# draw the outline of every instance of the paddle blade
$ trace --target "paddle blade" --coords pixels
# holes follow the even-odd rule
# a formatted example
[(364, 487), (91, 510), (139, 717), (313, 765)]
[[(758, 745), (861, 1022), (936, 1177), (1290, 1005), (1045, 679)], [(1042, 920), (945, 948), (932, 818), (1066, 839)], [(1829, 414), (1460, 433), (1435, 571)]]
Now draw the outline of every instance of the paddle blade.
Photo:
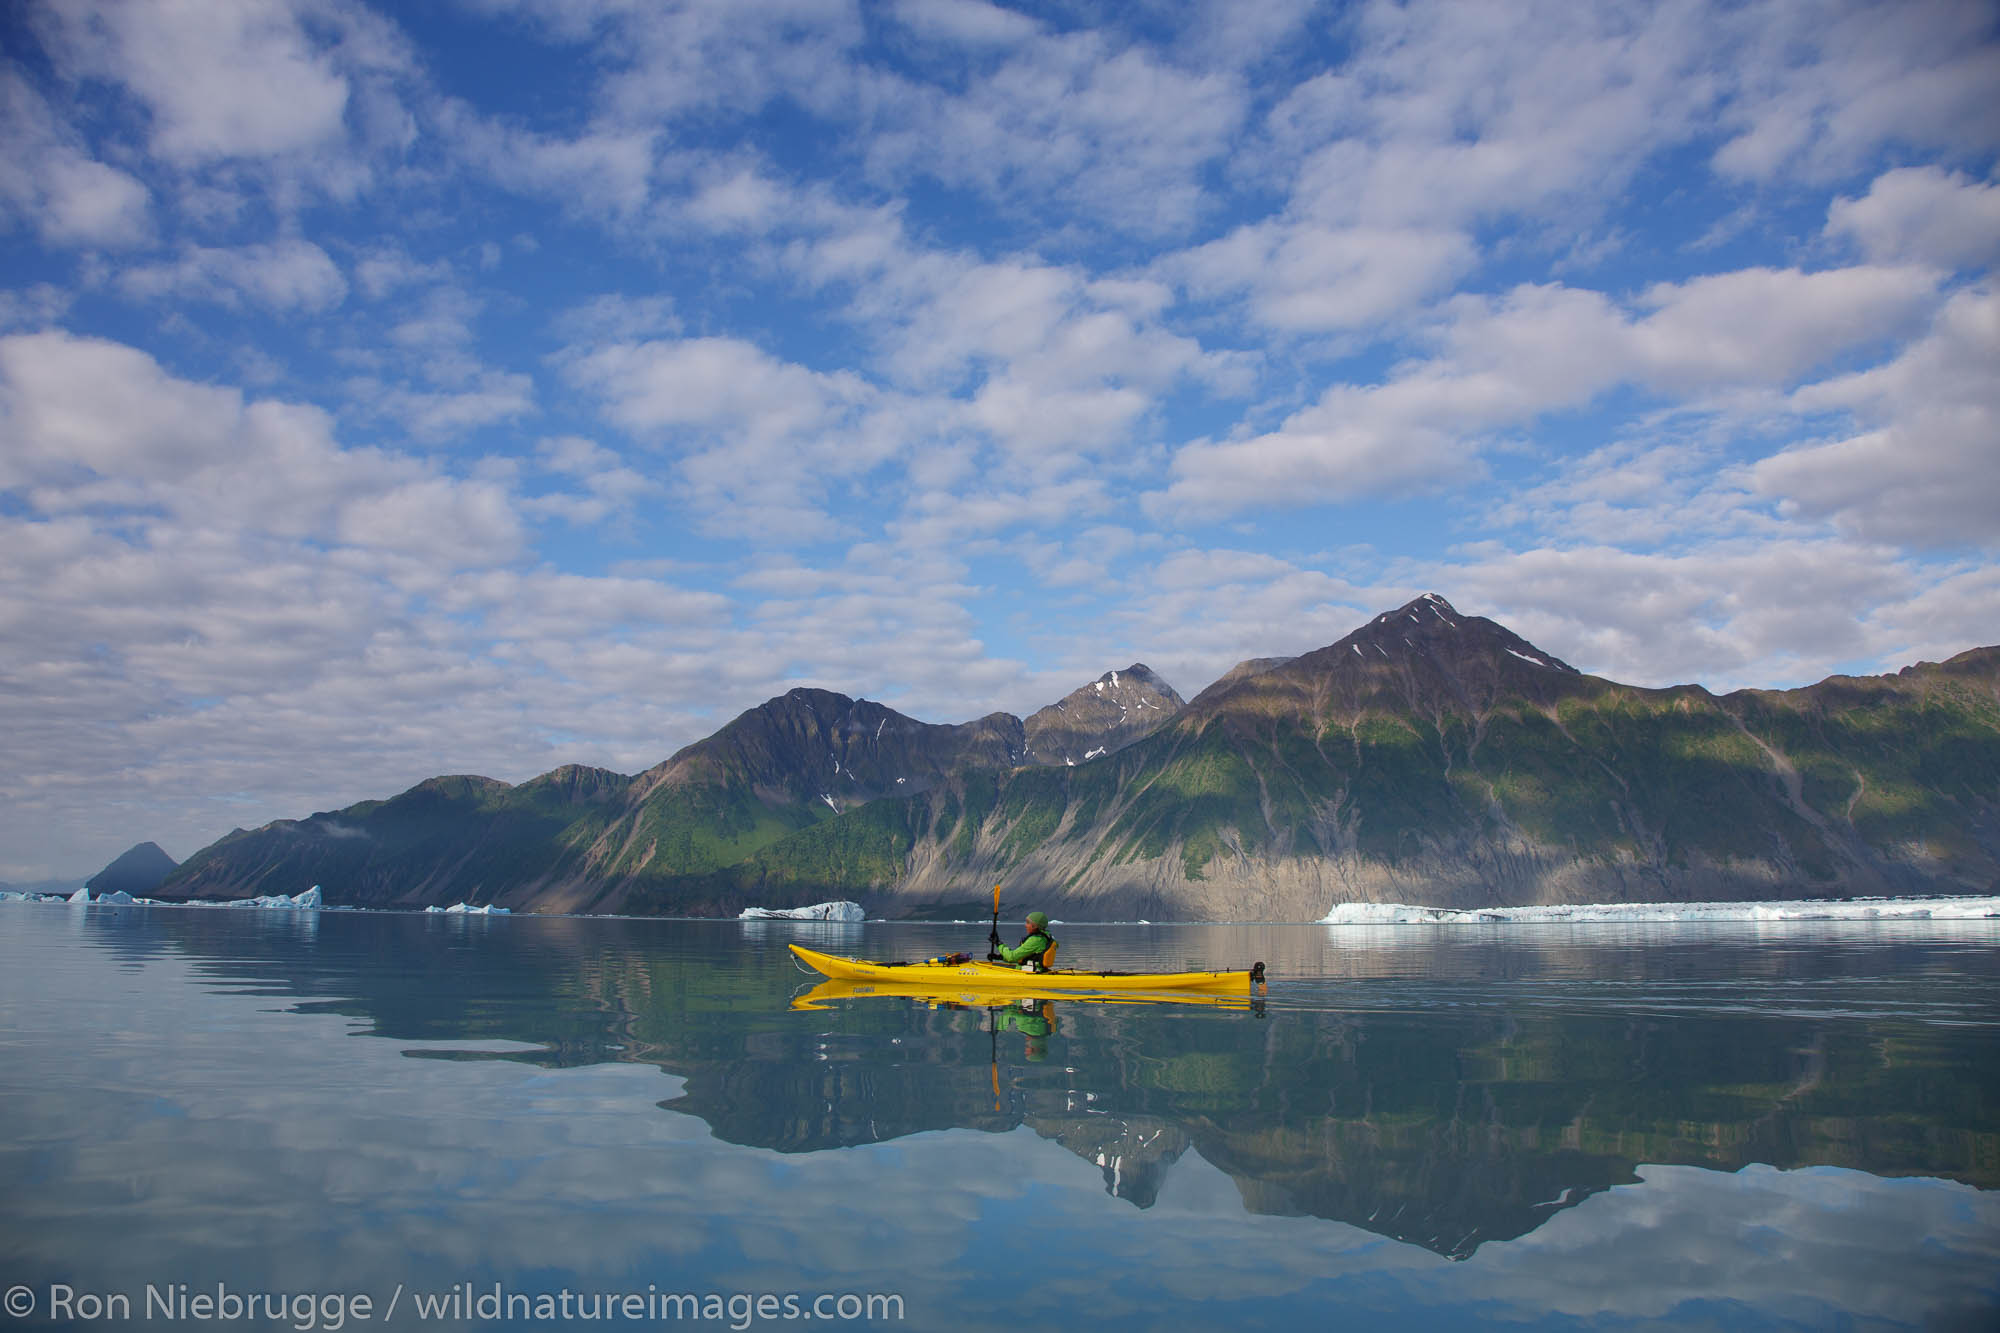
[(997, 915), (1000, 909), (1001, 885), (996, 883), (993, 889), (993, 911)]

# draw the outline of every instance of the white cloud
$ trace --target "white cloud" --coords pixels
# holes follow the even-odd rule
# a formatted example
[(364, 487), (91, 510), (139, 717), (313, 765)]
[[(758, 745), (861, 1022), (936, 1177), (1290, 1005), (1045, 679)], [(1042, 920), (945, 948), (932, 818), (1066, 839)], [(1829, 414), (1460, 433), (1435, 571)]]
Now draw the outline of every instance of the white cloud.
[[(1206, 210), (1200, 171), (1223, 154), (1244, 121), (1247, 91), (1233, 72), (1192, 72), (1160, 60), (1139, 46), (1118, 46), (1097, 32), (1012, 34), (997, 64), (974, 64), (963, 87), (924, 84), (877, 74), (867, 85), (878, 124), (868, 146), (871, 172), (882, 180), (916, 169), (952, 185), (969, 186), (1011, 211), (1027, 200), (1061, 194), (1070, 208), (1082, 207), (1118, 227), (1143, 234), (1180, 233)], [(941, 10), (916, 11), (935, 21)]]
[(1370, 328), (1406, 315), (1475, 266), (1478, 254), (1470, 237), (1456, 230), (1266, 223), (1252, 224), (1175, 259), (1170, 266), (1197, 296), (1247, 292), (1253, 317), (1270, 327), (1291, 331), (1334, 331)]
[(441, 259), (424, 262), (417, 261), (400, 245), (392, 242), (375, 245), (353, 265), (354, 278), (369, 299), (379, 301), (406, 286), (447, 281), (452, 276), (450, 263)]
[(37, 283), (22, 291), (0, 291), (0, 332), (9, 332), (19, 329), (38, 329), (53, 325), (68, 311), (74, 301), (74, 294), (49, 283)]
[(251, 3), (247, 0), (205, 0), (136, 4), (88, 0), (51, 7), (47, 12), (56, 50), (81, 72), (122, 83), (146, 106), (151, 116), (150, 146), (171, 162), (198, 163), (224, 158), (269, 156), (322, 146), (341, 137), (351, 89), (324, 47), (309, 34), (301, 13), (293, 5)]
[(1103, 457), (1123, 450), (1137, 426), (1177, 384), (1193, 378), (1232, 392), (1244, 382), (1245, 357), (1206, 351), (1198, 340), (1169, 330), (1163, 316), (1168, 291), (1157, 281), (1136, 276), (1094, 281), (1082, 266), (1050, 264), (1028, 255), (985, 261), (963, 252), (923, 248), (911, 242), (893, 216), (834, 214), (823, 232), (788, 248), (784, 262), (809, 282), (851, 293), (842, 312), (869, 333), (880, 348), (883, 376), (940, 409), (946, 400), (965, 402), (964, 410), (949, 409), (961, 426), (982, 432), (1010, 459), (1039, 474), (1050, 457)]
[(1882, 262), (1908, 262), (1955, 270), (1984, 267), (2000, 257), (2000, 184), (1976, 182), (1961, 174), (1930, 166), (1895, 169), (1874, 179), (1865, 197), (1836, 199), (1829, 208), (1826, 231), (1831, 235), (1851, 237), (1871, 259)]
[(348, 293), (346, 279), (326, 251), (308, 240), (291, 238), (275, 242), (220, 249), (189, 244), (173, 262), (132, 266), (118, 274), (118, 284), (128, 295), (147, 300), (190, 300), (232, 305), (245, 300), (274, 311), (324, 311), (340, 304)]
[(1610, 5), (1528, 4), (1500, 8), (1457, 0), (1409, 5), (1369, 4), (1351, 19), (1352, 60), (1302, 82), (1268, 114), (1263, 160), (1291, 186), (1290, 219), (1301, 224), (1454, 231), (1482, 218), (1524, 217), (1575, 227), (1590, 224), (1651, 152), (1689, 133), (1716, 94), (1700, 7), (1667, 4), (1638, 11)]
[(1926, 269), (1858, 267), (1807, 273), (1797, 270), (1750, 269), (1648, 288), (1637, 304), (1650, 311), (1632, 330), (1645, 381), (1663, 389), (1687, 391), (1735, 383), (1783, 385), (1854, 348), (1885, 344), (1910, 332), (1935, 301), (1936, 273)]
[(1729, 54), (1726, 122), (1736, 133), (1715, 153), (1715, 166), (1727, 175), (1762, 181), (1793, 174), (1813, 178), (1838, 177), (1887, 144), (1988, 154), (2000, 142), (2000, 109), (1990, 91), (2000, 80), (2000, 53), (1991, 42), (1991, 17), (1984, 6), (1955, 0), (1913, 0), (1909, 4), (1851, 0), (1830, 7), (1757, 6), (1718, 16)]
[(537, 447), (538, 462), (547, 472), (570, 479), (582, 487), (582, 491), (553, 491), (522, 502), (525, 512), (554, 516), (580, 526), (596, 525), (616, 515), (631, 512), (641, 500), (660, 494), (665, 487), (626, 464), (620, 455), (584, 437), (568, 436), (542, 440)]
[[(47, 332), (0, 339), (0, 484), (18, 503), (0, 522), (0, 625), (0, 670), (21, 686), (8, 705), (11, 762), (0, 778), (12, 837), (31, 822), (45, 847), (95, 848), (106, 801), (145, 804), (151, 834), (191, 849), (229, 827), (344, 802), (443, 768), (521, 777), (578, 757), (640, 768), (711, 727), (691, 720), (714, 704), (775, 682), (763, 664), (754, 687), (737, 686), (726, 658), (767, 659), (705, 638), (727, 608), (721, 598), (652, 581), (512, 569), (524, 549), (523, 507), (503, 480), (456, 478), (417, 458), (340, 444), (325, 412), (177, 379), (135, 348)], [(551, 450), (551, 462), (591, 483), (607, 481), (604, 456), (573, 444)], [(644, 664), (675, 662), (650, 680)]]
[(567, 344), (598, 345), (609, 343), (637, 342), (660, 334), (679, 334), (681, 322), (674, 316), (672, 299), (659, 295), (640, 297), (615, 292), (598, 296), (558, 314), (552, 322), (552, 331)]
[(150, 191), (131, 174), (91, 157), (79, 133), (61, 123), (40, 95), (11, 70), (0, 70), (0, 215), (31, 226), (46, 245), (130, 247), (149, 238), (152, 229)]
[(1713, 689), (1809, 682), (1847, 661), (1877, 658), (1889, 645), (1864, 625), (1869, 610), (1910, 594), (1929, 581), (1924, 572), (1877, 545), (1803, 537), (1763, 540), (1709, 542), (1689, 553), (1658, 553), (1599, 546), (1545, 547), (1474, 553), (1481, 558), (1416, 562), (1397, 568), (1399, 580), (1437, 588), (1465, 613), (1487, 615), (1584, 670), (1632, 684), (1659, 686), (1697, 681)]
[(958, 47), (1017, 47), (1038, 37), (1044, 31), (1035, 21), (1017, 12), (978, 0), (896, 0), (891, 9), (897, 21), (920, 36), (945, 42)]
[(2000, 299), (1989, 286), (1957, 292), (1939, 314), (1930, 332), (1886, 365), (1801, 388), (1791, 396), (1794, 407), (1807, 412), (1846, 411), (1865, 429), (1853, 435), (1798, 445), (1761, 462), (1750, 471), (1750, 482), (1763, 494), (1782, 500), (1791, 512), (1827, 520), (1856, 535), (1923, 548), (1964, 544), (1990, 548), (2000, 541), (2000, 375)]
[(1905, 328), (1936, 299), (1933, 271), (1860, 267), (1815, 273), (1757, 268), (1648, 288), (1629, 315), (1599, 293), (1553, 285), (1519, 287), (1496, 299), (1466, 296), (1447, 302), (1433, 335), (1442, 355), (1405, 363), (1383, 384), (1364, 386), (1337, 384), (1273, 431), (1237, 440), (1191, 442), (1175, 454), (1169, 488), (1148, 499), (1158, 512), (1214, 516), (1265, 504), (1292, 505), (1335, 502), (1376, 495), (1403, 496), (1463, 487), (1482, 478), (1485, 439), (1494, 430), (1528, 424), (1550, 411), (1583, 406), (1618, 384), (1638, 384), (1701, 405), (1702, 396), (1744, 386), (1775, 392), (1843, 354), (1877, 344)]
[(713, 338), (614, 344), (584, 354), (569, 369), (572, 380), (605, 396), (609, 418), (626, 429), (641, 432), (684, 427), (725, 427), (742, 431), (751, 441), (766, 443), (793, 437), (822, 425), (844, 407), (867, 399), (867, 386), (851, 375), (824, 375), (780, 361), (741, 340)]
[(555, 200), (574, 216), (626, 222), (640, 217), (651, 200), (656, 169), (657, 131), (598, 122), (571, 136), (549, 135), (483, 116), (463, 103), (449, 102), (437, 109), (438, 132), (453, 143), (457, 151), (506, 188)]
[(779, 542), (822, 539), (845, 530), (825, 509), (826, 488), (833, 479), (859, 475), (907, 448), (908, 432), (883, 425), (898, 408), (851, 371), (826, 374), (779, 360), (741, 340), (715, 338), (616, 343), (577, 355), (565, 365), (568, 379), (602, 399), (606, 418), (639, 438), (671, 445), (690, 508), (709, 531), (758, 534)]

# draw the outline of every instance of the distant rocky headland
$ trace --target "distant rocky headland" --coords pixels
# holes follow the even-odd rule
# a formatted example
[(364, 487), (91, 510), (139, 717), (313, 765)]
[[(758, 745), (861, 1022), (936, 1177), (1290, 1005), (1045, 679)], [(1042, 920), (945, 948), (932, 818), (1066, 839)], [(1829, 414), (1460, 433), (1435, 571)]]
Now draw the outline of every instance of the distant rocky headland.
[(476, 776), (435, 777), (391, 798), (233, 832), (167, 873), (160, 894), (205, 900), (292, 892), (320, 883), (330, 903), (384, 908), (468, 902), (531, 911), (717, 915), (847, 897), (886, 917), (976, 915), (989, 887), (1078, 919), (1316, 920), (1343, 902), (1391, 902), (1446, 907), (2000, 891), (2000, 646), (1878, 677), (1834, 677), (1803, 689), (1713, 694), (1699, 686), (1641, 689), (1581, 673), (1491, 620), (1463, 616), (1434, 593), (1376, 617), (1336, 643), (1296, 657), (1251, 659), (1187, 701), (1141, 664), (1109, 672), (1025, 719), (1002, 713), (957, 725), (926, 724), (875, 702), (802, 687), (770, 700), (637, 776), (568, 765), (517, 786)]

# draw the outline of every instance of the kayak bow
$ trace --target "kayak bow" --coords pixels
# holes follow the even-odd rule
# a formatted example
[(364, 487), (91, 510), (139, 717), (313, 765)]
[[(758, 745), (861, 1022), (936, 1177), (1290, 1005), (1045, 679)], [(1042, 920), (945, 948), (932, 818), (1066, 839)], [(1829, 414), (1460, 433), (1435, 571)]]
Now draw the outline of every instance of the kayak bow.
[(1045, 993), (1216, 991), (1247, 991), (1263, 980), (1263, 964), (1245, 970), (1124, 973), (1061, 969), (1035, 973), (987, 962), (889, 964), (837, 957), (791, 943), (790, 950), (808, 966), (832, 979), (930, 987), (940, 991), (987, 990)]

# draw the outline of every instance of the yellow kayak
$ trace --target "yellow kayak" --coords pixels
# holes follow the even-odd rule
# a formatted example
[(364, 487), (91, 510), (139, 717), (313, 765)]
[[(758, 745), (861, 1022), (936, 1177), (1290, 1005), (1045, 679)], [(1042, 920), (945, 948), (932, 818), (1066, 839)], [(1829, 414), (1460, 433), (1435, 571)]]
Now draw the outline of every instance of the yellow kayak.
[(1104, 993), (1040, 987), (1035, 976), (1017, 973), (1015, 986), (953, 987), (945, 977), (932, 981), (891, 981), (877, 982), (829, 978), (790, 1000), (792, 1010), (816, 1010), (832, 1007), (832, 1002), (854, 998), (895, 997), (924, 1002), (934, 1009), (940, 1005), (991, 1006), (1026, 1000), (1054, 1000), (1090, 1004), (1175, 1004), (1247, 1009), (1259, 1001), (1246, 988), (1243, 994), (1187, 989), (1154, 992), (1126, 991)]
[(888, 964), (837, 957), (791, 943), (790, 950), (808, 966), (835, 980), (917, 985), (953, 992), (967, 990), (1017, 992), (1029, 987), (1034, 994), (1071, 995), (1079, 993), (1128, 992), (1236, 991), (1247, 995), (1254, 984), (1263, 982), (1263, 963), (1246, 970), (1155, 973), (1129, 973), (1060, 969), (1029, 973), (1017, 968), (983, 961)]

